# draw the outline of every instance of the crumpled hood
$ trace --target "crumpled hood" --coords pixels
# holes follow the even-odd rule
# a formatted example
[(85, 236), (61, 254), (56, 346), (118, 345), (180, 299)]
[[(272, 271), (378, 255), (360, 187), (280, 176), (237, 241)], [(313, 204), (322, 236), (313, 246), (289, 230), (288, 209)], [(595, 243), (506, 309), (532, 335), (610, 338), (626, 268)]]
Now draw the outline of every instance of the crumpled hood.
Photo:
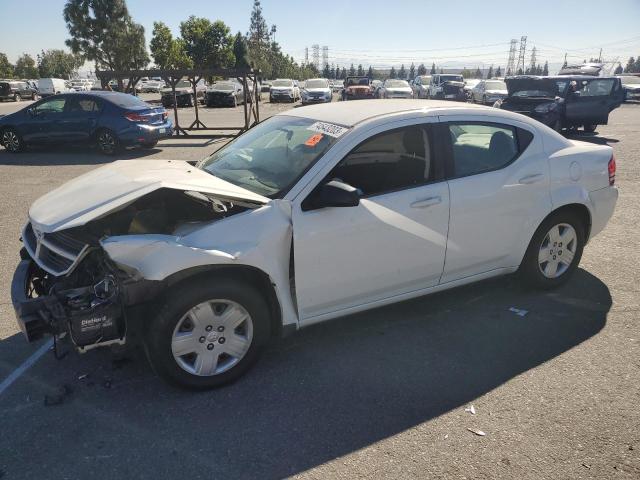
[(221, 200), (242, 201), (258, 204), (267, 204), (270, 199), (216, 177), (183, 161), (171, 160), (158, 161), (140, 160), (119, 160), (80, 176), (66, 183), (35, 201), (29, 211), (30, 221), (40, 230), (47, 233), (83, 225), (125, 206), (139, 198), (161, 188), (168, 188), (186, 191), (194, 191), (213, 195)]

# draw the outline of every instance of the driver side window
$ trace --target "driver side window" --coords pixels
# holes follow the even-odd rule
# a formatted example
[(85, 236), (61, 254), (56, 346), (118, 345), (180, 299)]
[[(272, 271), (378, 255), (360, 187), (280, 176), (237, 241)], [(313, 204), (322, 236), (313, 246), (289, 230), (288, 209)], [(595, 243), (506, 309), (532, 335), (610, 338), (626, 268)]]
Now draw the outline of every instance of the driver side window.
[(412, 126), (393, 130), (376, 135), (366, 140), (349, 153), (330, 173), (326, 180), (338, 180), (348, 184), (358, 189), (363, 197), (374, 196), (397, 190), (411, 188), (427, 183), (434, 180), (434, 170), (432, 161), (428, 130), (422, 126)]
[(66, 100), (62, 97), (63, 98), (55, 98), (45, 101), (40, 104), (34, 109), (36, 114), (51, 113), (62, 113), (64, 109)]

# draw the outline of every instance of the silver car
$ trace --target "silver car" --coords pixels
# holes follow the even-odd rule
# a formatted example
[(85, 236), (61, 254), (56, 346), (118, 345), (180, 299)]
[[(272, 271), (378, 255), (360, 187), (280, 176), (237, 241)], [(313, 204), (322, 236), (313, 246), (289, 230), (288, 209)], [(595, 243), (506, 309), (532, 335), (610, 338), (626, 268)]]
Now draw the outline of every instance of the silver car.
[(480, 80), (471, 90), (471, 102), (476, 103), (481, 103), (485, 105), (489, 104), (492, 105), (497, 101), (502, 100), (508, 96), (507, 86), (505, 82), (500, 80)]
[(379, 93), (379, 98), (387, 99), (388, 98), (398, 98), (413, 99), (413, 91), (406, 80), (390, 79), (386, 79), (380, 88)]

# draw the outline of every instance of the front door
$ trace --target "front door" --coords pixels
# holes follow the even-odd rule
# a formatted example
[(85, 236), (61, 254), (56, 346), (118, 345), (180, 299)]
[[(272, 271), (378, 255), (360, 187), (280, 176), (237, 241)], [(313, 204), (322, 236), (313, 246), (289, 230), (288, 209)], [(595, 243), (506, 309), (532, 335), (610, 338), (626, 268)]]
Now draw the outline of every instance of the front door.
[(592, 80), (578, 80), (575, 91), (569, 93), (566, 99), (566, 117), (569, 124), (577, 125), (596, 124), (606, 124), (608, 121), (608, 116), (611, 109), (612, 97), (612, 93), (615, 83), (615, 79), (601, 79), (595, 78)]
[(449, 215), (449, 195), (447, 183), (442, 180), (442, 171), (432, 153), (429, 128), (422, 124), (380, 132), (361, 143), (341, 160), (322, 182), (335, 179), (356, 187), (361, 195), (360, 205), (353, 207), (306, 208), (314, 192), (302, 202), (293, 206), (295, 282), (301, 322), (313, 322), (315, 318), (431, 287), (438, 283), (443, 270)]
[(47, 99), (40, 102), (31, 108), (29, 121), (25, 121), (23, 137), (26, 143), (48, 143), (56, 141), (57, 135), (57, 125), (63, 114), (66, 102), (66, 96), (58, 96), (58, 97)]

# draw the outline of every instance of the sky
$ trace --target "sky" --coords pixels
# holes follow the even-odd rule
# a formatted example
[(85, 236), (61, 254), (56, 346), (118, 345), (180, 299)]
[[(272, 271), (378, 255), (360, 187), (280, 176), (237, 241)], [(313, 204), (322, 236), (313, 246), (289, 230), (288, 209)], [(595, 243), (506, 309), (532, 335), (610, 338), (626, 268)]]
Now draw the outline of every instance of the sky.
[[(263, 13), (269, 25), (277, 25), (276, 39), (284, 51), (303, 62), (305, 47), (309, 47), (310, 61), (313, 44), (329, 46), (329, 62), (345, 67), (352, 63), (381, 68), (424, 63), (429, 66), (434, 62), (440, 67), (470, 67), (506, 66), (510, 40), (527, 35), (526, 59), (529, 64), (532, 47), (536, 46), (538, 63), (549, 61), (551, 67), (560, 65), (566, 52), (569, 63), (580, 63), (586, 58), (597, 57), (601, 47), (603, 59), (610, 61), (619, 60), (624, 65), (629, 57), (640, 55), (640, 0), (580, 0), (489, 0), (485, 1), (401, 0), (341, 0), (337, 2), (298, 0), (262, 0)], [(68, 34), (62, 15), (65, 0), (29, 0), (28, 15), (0, 15), (0, 49), (13, 63), (23, 52), (34, 56), (43, 49), (66, 48), (64, 42)], [(148, 45), (154, 21), (163, 21), (179, 36), (179, 23), (191, 15), (223, 20), (233, 32), (247, 32), (253, 0), (127, 0), (128, 8), (133, 19), (144, 26)], [(15, 0), (0, 0), (0, 12), (6, 13), (16, 6)]]

